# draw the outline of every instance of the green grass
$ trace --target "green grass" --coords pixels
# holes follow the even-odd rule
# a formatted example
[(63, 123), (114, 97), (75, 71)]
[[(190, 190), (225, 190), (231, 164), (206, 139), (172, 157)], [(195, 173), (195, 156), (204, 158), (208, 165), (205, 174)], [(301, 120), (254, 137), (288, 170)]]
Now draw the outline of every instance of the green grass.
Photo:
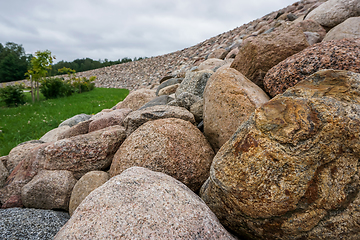
[(26, 93), (28, 103), (22, 106), (9, 108), (2, 102), (0, 102), (0, 156), (7, 155), (13, 147), (17, 146), (18, 144), (26, 141), (39, 139), (41, 137), (47, 132), (57, 127), (63, 121), (73, 116), (81, 113), (90, 114), (95, 114), (101, 111), (102, 109), (111, 108), (126, 97), (129, 91), (125, 89), (116, 89), (96, 88), (92, 91), (79, 94), (74, 94), (69, 97), (45, 100), (43, 96), (40, 97), (40, 101), (30, 105), (31, 97), (29, 93)]

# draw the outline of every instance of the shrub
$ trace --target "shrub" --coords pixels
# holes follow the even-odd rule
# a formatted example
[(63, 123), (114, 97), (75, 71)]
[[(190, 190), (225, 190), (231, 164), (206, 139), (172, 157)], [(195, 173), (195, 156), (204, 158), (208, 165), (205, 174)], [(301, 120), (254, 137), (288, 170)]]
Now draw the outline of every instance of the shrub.
[(5, 103), (8, 107), (15, 106), (17, 106), (25, 103), (25, 95), (23, 91), (24, 87), (21, 85), (16, 85), (12, 86), (8, 86), (4, 88), (0, 88), (0, 97)]
[(61, 78), (46, 78), (48, 79), (44, 79), (41, 83), (40, 90), (46, 99), (51, 99), (60, 97), (69, 96), (74, 92), (74, 90), (70, 83), (65, 81)]
[(96, 87), (95, 86), (94, 82), (96, 78), (97, 77), (93, 76), (88, 79), (86, 77), (82, 77), (76, 78), (74, 79), (73, 84), (74, 87), (78, 93), (91, 91), (92, 90)]

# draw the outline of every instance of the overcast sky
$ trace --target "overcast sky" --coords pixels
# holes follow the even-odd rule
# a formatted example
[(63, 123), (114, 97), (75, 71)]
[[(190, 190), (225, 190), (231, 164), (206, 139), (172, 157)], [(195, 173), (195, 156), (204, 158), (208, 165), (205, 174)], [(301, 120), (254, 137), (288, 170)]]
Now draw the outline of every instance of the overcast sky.
[(296, 2), (296, 0), (162, 0), (46, 0), (1, 0), (0, 7), (0, 43), (13, 42), (23, 45), (27, 53), (33, 53), (38, 50), (49, 50), (57, 57), (56, 61), (64, 60), (69, 61), (88, 57), (96, 60), (101, 59), (117, 60), (126, 57), (148, 57), (161, 55), (189, 47), (219, 34), (230, 30)]

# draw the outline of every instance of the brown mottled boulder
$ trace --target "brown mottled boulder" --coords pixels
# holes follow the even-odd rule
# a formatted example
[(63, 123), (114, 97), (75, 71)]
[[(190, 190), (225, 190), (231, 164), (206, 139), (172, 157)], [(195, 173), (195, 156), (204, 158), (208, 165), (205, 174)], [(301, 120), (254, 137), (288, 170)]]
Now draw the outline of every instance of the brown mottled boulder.
[(155, 92), (154, 90), (144, 89), (140, 89), (129, 93), (129, 94), (124, 100), (116, 105), (116, 109), (129, 108), (133, 110), (134, 111), (138, 109), (146, 103), (155, 98), (156, 96)]
[(360, 219), (360, 175), (359, 171), (360, 143), (360, 74), (344, 71), (324, 70), (318, 72), (263, 105), (243, 124), (239, 128), (229, 141), (222, 147), (213, 160), (209, 178), (203, 186), (200, 193), (202, 198), (218, 217), (221, 223), (242, 237), (253, 239), (358, 239), (360, 228), (358, 223)]
[(79, 240), (98, 239), (194, 239), (235, 239), (224, 228), (219, 222), (216, 217), (200, 198), (184, 185), (180, 182), (162, 173), (154, 172), (144, 168), (133, 167), (114, 177), (100, 187), (94, 190), (79, 206), (71, 218), (57, 234), (53, 240), (71, 239), (75, 238)]
[(319, 70), (324, 69), (347, 70), (355, 72), (360, 72), (360, 39), (345, 39), (343, 40), (323, 42), (312, 46), (288, 58), (269, 70), (264, 79), (264, 83), (266, 91), (272, 97), (282, 93), (287, 89)]
[(288, 57), (308, 47), (309, 44), (305, 35), (300, 27), (296, 25), (289, 25), (283, 24), (270, 33), (261, 35), (255, 38), (249, 38), (244, 43), (231, 66), (233, 68), (239, 71), (256, 84), (263, 89), (263, 79), (268, 70)]
[(110, 176), (112, 177), (119, 174), (128, 168), (135, 166), (145, 167), (151, 170), (165, 173), (177, 179), (182, 182), (195, 192), (199, 190), (203, 182), (207, 179), (214, 152), (206, 139), (200, 131), (190, 122), (174, 118), (168, 118), (148, 122), (144, 124), (131, 134), (123, 143), (115, 155), (110, 168)]
[(39, 140), (45, 142), (54, 142), (58, 140), (59, 140), (59, 136), (63, 133), (67, 131), (70, 127), (71, 126), (65, 125), (64, 125), (57, 128), (51, 130), (42, 136)]
[(332, 29), (327, 33), (324, 39), (324, 41), (338, 40), (346, 38), (360, 38), (360, 17), (352, 17), (343, 22)]
[(107, 172), (99, 171), (92, 171), (87, 173), (78, 180), (75, 185), (72, 191), (70, 199), (69, 208), (69, 212), (70, 216), (72, 216), (74, 212), (81, 202), (95, 189), (99, 187), (103, 184), (109, 180), (109, 175)]
[(227, 68), (216, 72), (209, 80), (204, 93), (204, 107), (203, 111), (204, 123), (204, 133), (216, 153), (220, 148), (233, 134), (243, 121), (244, 121), (253, 113), (255, 109), (269, 100), (269, 97), (256, 85), (239, 72), (232, 68)]
[(234, 49), (233, 49), (229, 52), (225, 58), (225, 60), (232, 59), (234, 59), (235, 58), (239, 51), (239, 50), (240, 49), (236, 48)]
[(320, 41), (325, 37), (326, 33), (326, 31), (320, 24), (313, 20), (305, 20), (298, 23), (297, 22), (297, 26), (301, 28), (303, 32), (310, 32), (319, 34)]
[(331, 28), (341, 23), (347, 19), (353, 17), (360, 16), (360, 0), (329, 0), (318, 7), (310, 12), (306, 17), (306, 19), (310, 19), (314, 20), (320, 24), (325, 27)]
[(28, 208), (47, 209), (62, 209), (68, 211), (69, 207), (69, 203), (72, 190), (74, 186), (77, 181), (73, 176), (72, 172), (64, 170), (54, 171), (42, 170), (28, 183), (22, 187), (21, 192), (21, 197), (23, 205)]
[(58, 136), (58, 140), (65, 139), (63, 138), (68, 138), (79, 135), (86, 134), (89, 132), (89, 126), (92, 121), (93, 120), (89, 120), (78, 123), (74, 126), (73, 126), (64, 132), (62, 133)]
[(121, 108), (123, 109), (118, 109), (110, 112), (106, 112), (99, 118), (92, 121), (89, 125), (89, 132), (97, 131), (98, 130), (108, 127), (116, 125), (123, 125), (123, 122), (126, 117), (132, 110), (128, 108)]
[(177, 88), (181, 85), (178, 83), (177, 84), (171, 85), (163, 88), (159, 91), (158, 96), (166, 95), (170, 95), (176, 92)]
[(190, 110), (190, 111), (194, 116), (197, 123), (201, 122), (203, 119), (203, 113), (204, 103), (204, 99), (202, 99), (198, 101), (191, 105)]
[(7, 162), (7, 166), (6, 166), (9, 172), (11, 173), (16, 166), (27, 156), (32, 149), (44, 143), (43, 141), (32, 140), (32, 141), (25, 142), (18, 145), (11, 150), (8, 156)]
[(195, 124), (195, 120), (193, 114), (184, 108), (175, 106), (160, 105), (155, 106), (132, 112), (126, 117), (124, 121), (124, 125), (126, 129), (127, 137), (138, 128), (146, 122), (155, 120), (159, 119), (170, 118), (177, 118), (185, 120)]
[(20, 194), (21, 188), (30, 181), (40, 170), (66, 170), (71, 171), (77, 180), (86, 173), (90, 171), (107, 169), (110, 165), (114, 155), (126, 137), (125, 128), (120, 126), (112, 126), (107, 128), (96, 131), (86, 134), (60, 140), (56, 142), (46, 143), (40, 145), (31, 150), (24, 159), (17, 166), (10, 175), (4, 188), (0, 189), (0, 203), (8, 207), (22, 206)]
[(8, 176), (9, 176), (9, 172), (2, 161), (0, 161), (0, 187), (1, 189), (4, 185), (6, 181)]

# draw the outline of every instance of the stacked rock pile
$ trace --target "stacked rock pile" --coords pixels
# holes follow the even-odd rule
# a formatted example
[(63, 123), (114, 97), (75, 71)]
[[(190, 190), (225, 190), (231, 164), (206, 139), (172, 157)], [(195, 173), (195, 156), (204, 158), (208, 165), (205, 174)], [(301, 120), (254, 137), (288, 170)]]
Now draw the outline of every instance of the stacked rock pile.
[[(1, 236), (5, 239), (26, 234), (30, 237), (55, 235), (54, 239), (328, 239), (360, 239), (360, 2), (356, 0), (330, 0), (326, 1), (301, 1), (228, 33), (220, 35), (197, 46), (176, 53), (102, 69), (104, 78), (99, 78), (97, 84), (110, 84), (109, 87), (127, 87), (133, 90), (122, 102), (93, 116), (81, 114), (67, 120), (38, 140), (22, 143), (0, 159), (0, 214), (5, 220), (0, 222)], [(56, 223), (53, 228), (33, 226), (36, 234), (29, 233), (29, 223), (11, 234), (12, 218), (21, 218), (21, 207), (26, 217), (30, 208), (52, 218), (47, 221)], [(59, 210), (70, 213), (54, 221)], [(47, 223), (44, 219), (33, 219), (39, 225)]]

